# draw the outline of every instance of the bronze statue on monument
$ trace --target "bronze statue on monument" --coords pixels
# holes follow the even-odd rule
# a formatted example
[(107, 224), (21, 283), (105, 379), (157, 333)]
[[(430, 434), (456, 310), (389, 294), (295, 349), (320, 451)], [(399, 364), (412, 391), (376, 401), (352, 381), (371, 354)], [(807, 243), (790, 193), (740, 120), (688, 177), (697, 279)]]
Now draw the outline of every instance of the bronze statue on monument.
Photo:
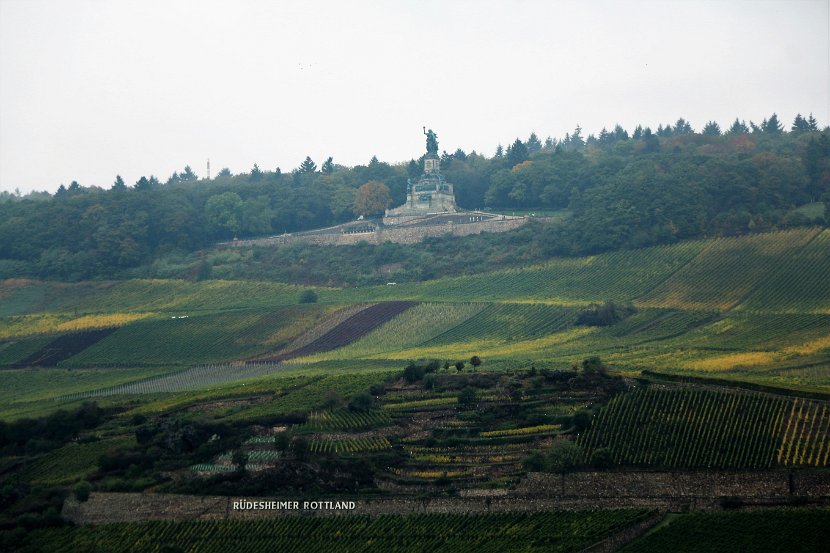
[(424, 134), (427, 136), (426, 143), (427, 154), (433, 155), (437, 155), (438, 149), (438, 145), (437, 136), (432, 129), (427, 130), (424, 126)]

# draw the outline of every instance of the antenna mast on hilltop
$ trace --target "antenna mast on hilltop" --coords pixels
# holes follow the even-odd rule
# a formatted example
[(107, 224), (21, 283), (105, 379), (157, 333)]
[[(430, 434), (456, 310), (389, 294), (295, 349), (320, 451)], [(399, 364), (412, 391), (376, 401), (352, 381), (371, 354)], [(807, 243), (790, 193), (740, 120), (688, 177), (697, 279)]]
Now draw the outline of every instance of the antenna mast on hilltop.
[(210, 161), (208, 157), (207, 162), (207, 180), (210, 180)]

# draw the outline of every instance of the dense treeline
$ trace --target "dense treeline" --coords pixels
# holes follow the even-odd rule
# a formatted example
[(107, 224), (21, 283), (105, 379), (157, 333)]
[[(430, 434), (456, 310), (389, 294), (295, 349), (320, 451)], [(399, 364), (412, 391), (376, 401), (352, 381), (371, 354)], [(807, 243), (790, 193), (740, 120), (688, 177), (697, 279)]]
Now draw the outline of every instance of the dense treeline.
[[(580, 127), (560, 141), (549, 138), (543, 143), (535, 134), (499, 149), (492, 158), (459, 150), (443, 154), (441, 164), (448, 181), (455, 183), (458, 204), (464, 208), (567, 209), (573, 214), (564, 223), (552, 225), (536, 238), (535, 256), (583, 254), (624, 247), (639, 247), (705, 235), (738, 233), (795, 225), (825, 223), (823, 210), (795, 211), (794, 207), (830, 199), (830, 130), (819, 134), (814, 118), (797, 116), (788, 133), (775, 115), (757, 125), (736, 120), (724, 134), (713, 121), (696, 133), (685, 119), (653, 130), (639, 126), (630, 134), (620, 127), (583, 138)], [(52, 196), (37, 194), (22, 198), (7, 194), (0, 198), (0, 278), (23, 275), (75, 279), (109, 276), (169, 254), (191, 252), (223, 239), (289, 232), (340, 223), (354, 218), (358, 188), (371, 181), (387, 185), (394, 206), (404, 201), (407, 180), (420, 173), (420, 163), (414, 160), (393, 166), (373, 158), (368, 165), (349, 168), (335, 165), (330, 157), (320, 168), (309, 158), (292, 173), (254, 169), (234, 176), (225, 168), (213, 180), (199, 179), (189, 167), (162, 183), (154, 177), (142, 178), (131, 188), (118, 177), (110, 190), (73, 184)]]

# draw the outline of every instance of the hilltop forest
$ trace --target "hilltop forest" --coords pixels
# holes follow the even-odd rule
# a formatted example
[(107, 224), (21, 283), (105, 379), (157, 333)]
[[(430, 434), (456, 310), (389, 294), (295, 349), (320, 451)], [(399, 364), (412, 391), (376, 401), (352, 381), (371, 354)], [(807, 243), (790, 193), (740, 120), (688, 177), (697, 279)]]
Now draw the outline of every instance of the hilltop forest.
[[(471, 237), (481, 246), (469, 251), (487, 251), (496, 266), (562, 256), (592, 254), (610, 250), (666, 244), (697, 237), (730, 235), (828, 222), (824, 207), (830, 199), (830, 130), (819, 131), (814, 117), (797, 116), (788, 131), (775, 114), (758, 125), (737, 120), (725, 132), (713, 121), (697, 132), (683, 119), (655, 130), (638, 126), (631, 134), (620, 126), (583, 138), (580, 127), (560, 140), (517, 139), (506, 148), (499, 147), (492, 158), (459, 149), (441, 156), (442, 171), (455, 188), (458, 205), (469, 210), (475, 208), (561, 211), (567, 215), (538, 228), (514, 230), (521, 240), (505, 236)], [(387, 185), (394, 205), (404, 202), (407, 180), (420, 174), (420, 160), (392, 165), (373, 158), (366, 166), (342, 167), (329, 158), (319, 167), (309, 157), (299, 168), (287, 173), (259, 169), (235, 175), (225, 168), (212, 179), (201, 179), (188, 167), (163, 182), (154, 176), (143, 177), (129, 187), (119, 175), (109, 190), (74, 182), (54, 193), (0, 194), (0, 279), (25, 276), (69, 280), (138, 276), (160, 276), (150, 268), (155, 260), (192, 254), (218, 241), (290, 232), (336, 224), (354, 219), (356, 190), (371, 180)], [(434, 263), (442, 267), (438, 274), (458, 273), (458, 241), (437, 239), (425, 246), (431, 252), (425, 261), (416, 248), (364, 247), (352, 256), (352, 265), (371, 258), (373, 263), (405, 262), (412, 266)], [(414, 276), (423, 280), (437, 275), (434, 269), (423, 269)], [(210, 268), (202, 264), (199, 276), (210, 277)], [(296, 247), (286, 249), (285, 255), (297, 257)], [(303, 258), (313, 255), (299, 246)], [(347, 274), (337, 282), (350, 283)]]

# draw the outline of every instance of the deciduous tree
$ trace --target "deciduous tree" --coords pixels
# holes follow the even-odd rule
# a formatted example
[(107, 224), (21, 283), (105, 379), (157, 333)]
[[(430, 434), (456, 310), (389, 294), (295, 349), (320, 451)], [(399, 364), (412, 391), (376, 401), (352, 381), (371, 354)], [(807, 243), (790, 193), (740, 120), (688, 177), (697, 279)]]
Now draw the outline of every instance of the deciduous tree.
[(383, 214), (384, 210), (388, 208), (391, 202), (391, 198), (389, 189), (384, 183), (377, 181), (370, 181), (362, 185), (357, 191), (354, 204), (354, 212), (358, 215), (367, 216), (371, 216)]

